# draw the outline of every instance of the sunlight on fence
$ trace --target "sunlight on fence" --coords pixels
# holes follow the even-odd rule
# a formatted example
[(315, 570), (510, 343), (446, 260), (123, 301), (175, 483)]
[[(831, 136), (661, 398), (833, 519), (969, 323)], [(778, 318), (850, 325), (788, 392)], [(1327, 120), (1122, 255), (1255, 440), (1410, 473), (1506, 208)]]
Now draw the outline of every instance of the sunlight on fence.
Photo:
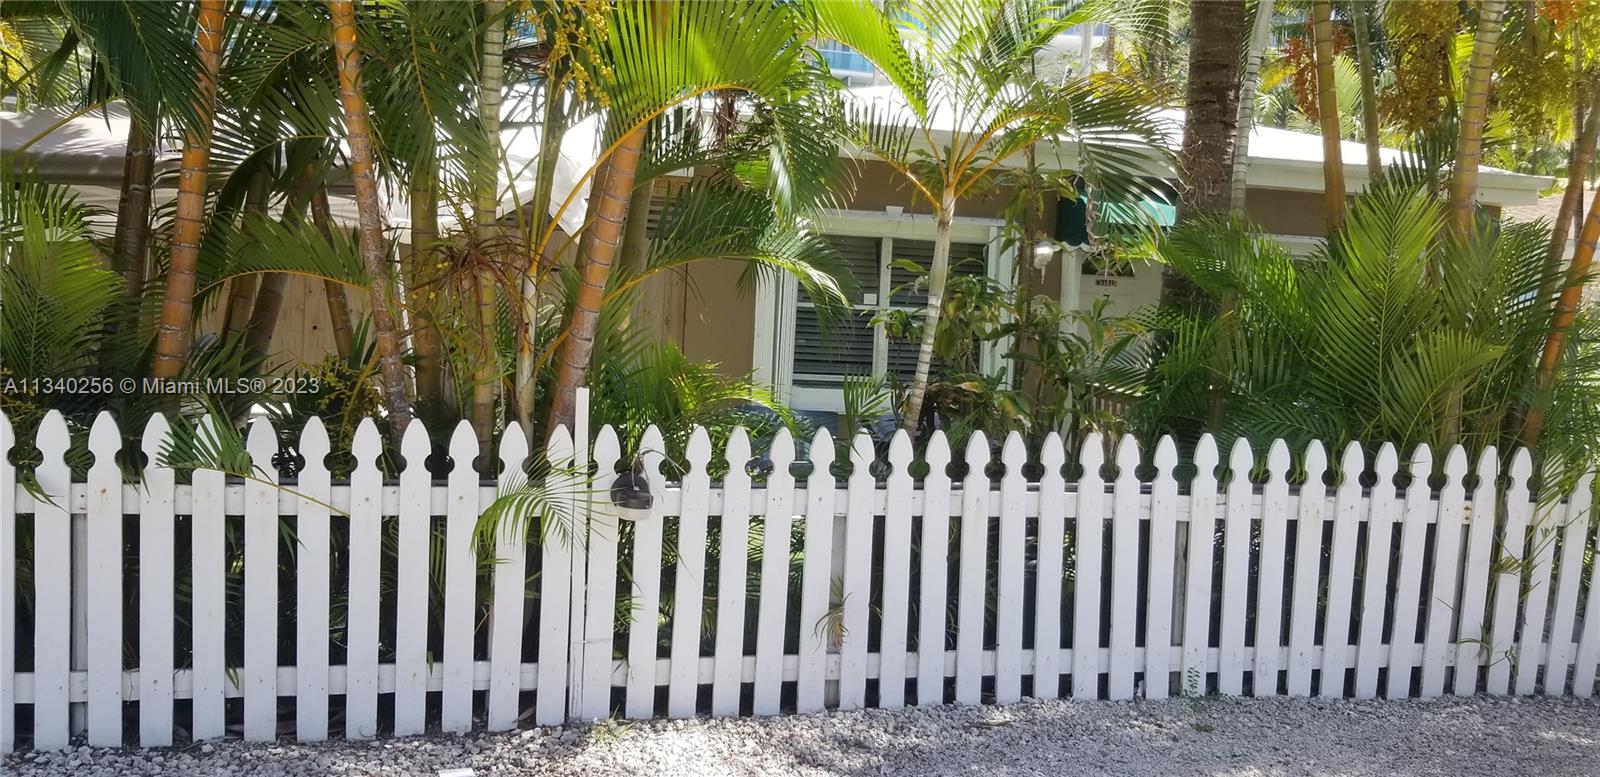
[[(615, 507), (610, 496), (620, 470), (636, 470), (609, 427), (592, 444), (593, 476), (575, 474), (573, 439), (561, 429), (542, 452), (546, 509), (484, 528), (479, 517), (522, 478), (485, 482), (471, 466), (478, 447), (466, 423), (448, 440), (445, 470), (426, 468), (433, 445), (417, 422), (398, 445), (394, 479), (379, 469), (384, 444), (370, 420), (354, 434), (349, 482), (333, 481), (328, 431), (313, 420), (289, 452), (263, 419), (246, 436), (255, 477), (168, 469), (158, 452), (171, 430), (159, 416), (144, 430), (138, 482), (124, 483), (122, 434), (104, 413), (86, 436), (93, 463), (74, 478), (66, 421), (51, 412), (35, 439), (42, 462), (28, 475), (0, 459), (0, 620), (0, 749), (65, 747), (81, 731), (93, 745), (123, 745), (125, 729), (146, 747), (237, 733), (248, 740), (354, 738), (598, 718), (752, 714), (1064, 697), (1125, 699), (1204, 694), (1387, 697), (1488, 693), (1593, 695), (1600, 656), (1600, 585), (1593, 580), (1592, 472), (1567, 500), (1532, 499), (1530, 455), (1448, 451), (1440, 468), (1424, 446), (1403, 463), (1394, 447), (1343, 450), (1336, 467), (1319, 443), (1297, 458), (1279, 441), (1261, 459), (1242, 441), (1223, 457), (1209, 436), (1187, 457), (1198, 473), (1180, 483), (1178, 446), (1164, 438), (1148, 458), (1126, 437), (1107, 462), (1100, 438), (1091, 436), (1074, 463), (1056, 436), (1032, 453), (1015, 433), (1004, 441), (996, 469), (988, 439), (975, 433), (958, 459), (937, 432), (919, 459), (902, 432), (881, 452), (863, 435), (840, 447), (822, 430), (801, 454), (786, 430), (758, 451), (741, 429), (718, 452), (703, 429), (689, 439), (680, 482), (668, 482), (662, 436), (652, 427), (640, 443), (636, 471), (651, 493), (647, 510)], [(500, 442), (501, 473), (531, 471), (530, 450), (514, 426)], [(12, 449), (12, 425), (0, 415), (0, 452)]]

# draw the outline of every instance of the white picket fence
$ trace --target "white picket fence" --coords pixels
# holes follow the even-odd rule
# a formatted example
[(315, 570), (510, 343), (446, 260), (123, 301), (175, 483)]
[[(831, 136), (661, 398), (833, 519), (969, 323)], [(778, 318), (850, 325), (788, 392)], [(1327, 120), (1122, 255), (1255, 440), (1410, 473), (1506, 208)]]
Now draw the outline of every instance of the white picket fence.
[[(1265, 456), (1265, 484), (1251, 484), (1252, 450), (1237, 443), (1218, 482), (1218, 450), (1208, 436), (1192, 455), (1199, 472), (1184, 491), (1172, 474), (1180, 459), (1171, 439), (1155, 447), (1153, 483), (1135, 476), (1140, 453), (1130, 437), (1115, 447), (1116, 478), (1104, 482), (1099, 438), (1086, 443), (1076, 483), (1064, 480), (1065, 449), (1053, 436), (1038, 454), (1042, 479), (1024, 478), (1028, 452), (1015, 434), (1004, 442), (998, 484), (990, 479), (990, 445), (980, 433), (967, 444), (965, 479), (951, 482), (949, 445), (937, 434), (924, 454), (928, 475), (912, 479), (913, 448), (902, 433), (889, 446), (887, 482), (874, 479), (870, 441), (854, 439), (845, 483), (830, 473), (836, 448), (825, 430), (809, 446), (810, 476), (794, 480), (794, 441), (782, 431), (770, 447), (771, 475), (752, 483), (750, 442), (740, 430), (726, 442), (727, 475), (718, 486), (707, 475), (713, 449), (703, 429), (691, 437), (681, 484), (663, 478), (662, 437), (652, 428), (639, 445), (654, 504), (647, 512), (613, 508), (608, 497), (622, 450), (609, 427), (593, 443), (593, 482), (562, 485), (588, 524), (566, 540), (529, 544), (501, 539), (491, 573), (478, 577), (471, 530), (497, 491), (466, 466), (476, 454), (473, 432), (464, 423), (449, 441), (455, 469), (439, 484), (421, 466), (431, 447), (419, 423), (404, 435), (399, 482), (385, 482), (376, 464), (381, 440), (370, 420), (356, 434), (351, 482), (335, 485), (323, 464), (329, 442), (321, 423), (309, 423), (298, 446), (306, 464), (289, 491), (267, 463), (260, 483), (197, 470), (185, 486), (154, 455), (169, 428), (158, 416), (142, 436), (149, 463), (139, 484), (125, 484), (114, 462), (121, 440), (112, 418), (102, 414), (87, 437), (94, 461), (83, 484), (70, 481), (67, 424), (52, 412), (39, 431), (38, 501), (0, 456), (0, 623), (0, 750), (65, 747), (79, 728), (93, 745), (123, 745), (127, 702), (135, 703), (140, 746), (222, 736), (236, 725), (246, 740), (322, 740), (339, 717), (346, 738), (517, 726), (526, 708), (537, 725), (590, 718), (756, 714), (914, 704), (1013, 702), (1025, 696), (1123, 699), (1199, 693), (1387, 698), (1477, 693), (1593, 694), (1600, 657), (1600, 585), (1582, 578), (1595, 552), (1589, 476), (1566, 501), (1530, 501), (1528, 453), (1510, 457), (1507, 488), (1495, 487), (1502, 463), (1492, 449), (1481, 456), (1469, 495), (1467, 454), (1450, 450), (1440, 491), (1394, 486), (1402, 462), (1387, 444), (1371, 463), (1379, 485), (1365, 490), (1354, 476), (1325, 488), (1326, 452), (1315, 443), (1298, 460), (1305, 486), (1290, 485), (1291, 451), (1280, 441)], [(242, 665), (229, 666), (225, 580), (242, 574)], [(430, 541), (443, 533), (443, 623), (429, 624)], [(254, 422), (247, 446), (258, 467), (278, 452), (270, 426)], [(528, 448), (514, 428), (499, 446), (505, 472), (523, 465)], [(562, 429), (547, 447), (551, 462), (572, 462), (575, 445)], [(1414, 452), (1408, 470), (1420, 484), (1435, 467), (1426, 446)], [(330, 622), (344, 612), (343, 664), (331, 661)], [(227, 537), (242, 537), (242, 569), (225, 567)], [(280, 558), (280, 523), (293, 517), (295, 551)], [(674, 557), (670, 608), (663, 607), (663, 551)], [(295, 628), (293, 660), (279, 660), (281, 623)], [(1364, 470), (1364, 451), (1349, 446), (1341, 470)], [(380, 591), (380, 566), (397, 566), (396, 590)], [(708, 546), (736, 550), (716, 554), (715, 587), (709, 585)], [(616, 623), (617, 593), (630, 593), (626, 623)], [(0, 415), (0, 452), (12, 447), (11, 425)], [(32, 559), (18, 559), (18, 536), (32, 536)], [(294, 567), (293, 591), (280, 588), (280, 565)], [(136, 516), (137, 537), (124, 537), (124, 514)], [(17, 588), (22, 565), (31, 568), (31, 590)], [(799, 565), (798, 597), (790, 596), (791, 564)], [(31, 622), (19, 622), (19, 601), (31, 601)], [(442, 632), (442, 653), (429, 649), (429, 633)], [(743, 553), (759, 530), (762, 554)], [(386, 525), (398, 539), (385, 556)]]

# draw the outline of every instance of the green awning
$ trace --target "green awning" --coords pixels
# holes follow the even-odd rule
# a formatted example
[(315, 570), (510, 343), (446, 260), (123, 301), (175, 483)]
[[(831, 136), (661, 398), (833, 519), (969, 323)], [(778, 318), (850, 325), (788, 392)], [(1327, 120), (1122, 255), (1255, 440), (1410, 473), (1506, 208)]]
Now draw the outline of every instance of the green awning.
[[(1163, 201), (1147, 198), (1133, 203), (1114, 202), (1100, 204), (1097, 216), (1098, 222), (1107, 225), (1170, 228), (1176, 221), (1176, 206)], [(1057, 240), (1072, 246), (1082, 245), (1088, 242), (1087, 213), (1088, 198), (1081, 195), (1075, 199), (1061, 198), (1058, 202), (1055, 236)]]

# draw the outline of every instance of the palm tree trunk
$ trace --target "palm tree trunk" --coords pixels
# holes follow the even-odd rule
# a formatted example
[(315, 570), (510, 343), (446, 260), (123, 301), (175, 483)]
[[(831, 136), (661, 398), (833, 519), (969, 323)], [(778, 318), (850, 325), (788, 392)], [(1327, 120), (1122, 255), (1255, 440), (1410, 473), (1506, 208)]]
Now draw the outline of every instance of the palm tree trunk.
[(1596, 95), (1583, 121), (1579, 123), (1581, 129), (1571, 146), (1568, 164), (1568, 177), (1556, 221), (1553, 228), (1546, 266), (1548, 274), (1552, 276), (1559, 270), (1577, 213), (1581, 210), (1585, 183), (1585, 172), (1593, 160), (1600, 131), (1600, 95)]
[(149, 235), (155, 149), (155, 136), (139, 112), (130, 110), (130, 122), (125, 155), (124, 171), (119, 199), (113, 256), (113, 267), (123, 278), (131, 317), (143, 290), (147, 265), (147, 248)]
[(175, 378), (181, 373), (186, 363), (190, 344), (197, 263), (205, 213), (207, 170), (210, 155), (211, 129), (215, 109), (217, 84), (221, 64), (225, 6), (223, 0), (201, 0), (198, 7), (196, 44), (200, 84), (198, 113), (202, 125), (186, 132), (176, 204), (175, 220), (164, 301), (159, 321), (152, 374), (158, 378)]
[(602, 187), (598, 202), (580, 242), (581, 279), (567, 331), (567, 337), (561, 348), (556, 387), (547, 432), (562, 424), (573, 428), (577, 388), (586, 383), (601, 306), (613, 262), (621, 243), (634, 182), (640, 161), (644, 131), (640, 126), (631, 130), (621, 139), (607, 161), (604, 181), (596, 180), (593, 185)]
[(1600, 197), (1596, 197), (1591, 204), (1582, 228), (1573, 259), (1567, 270), (1566, 283), (1555, 306), (1551, 329), (1545, 341), (1536, 377), (1536, 405), (1530, 412), (1522, 434), (1522, 443), (1531, 448), (1537, 445), (1541, 435), (1548, 405), (1548, 393), (1554, 383), (1568, 331), (1574, 324), (1585, 286), (1591, 272), (1597, 244), (1600, 240)]
[(1334, 56), (1332, 36), (1331, 7), (1329, 0), (1314, 0), (1312, 7), (1314, 46), (1317, 72), (1318, 110), (1324, 157), (1325, 209), (1329, 232), (1334, 232), (1343, 225), (1346, 209), (1346, 190), (1343, 167), (1337, 93), (1334, 82)]
[(374, 339), (380, 366), (383, 400), (394, 440), (401, 437), (411, 418), (411, 408), (394, 315), (390, 307), (391, 290), (383, 240), (383, 227), (374, 165), (370, 123), (361, 72), (361, 59), (357, 44), (354, 6), (351, 0), (329, 0), (342, 106), (348, 135), (349, 159), (358, 213), (360, 251), (364, 268), (370, 279), (369, 288)]
[(530, 256), (521, 287), (521, 315), (523, 331), (519, 338), (515, 380), (516, 406), (519, 422), (532, 445), (533, 421), (536, 387), (534, 344), (537, 338), (539, 281), (542, 276), (544, 262), (542, 237), (550, 223), (554, 178), (567, 123), (561, 74), (558, 70), (547, 75), (544, 88), (544, 101), (540, 138), (540, 153), (532, 202), (532, 239), (527, 242), (534, 247), (535, 255)]
[(413, 170), (409, 193), (411, 218), (410, 269), (410, 292), (412, 296), (412, 335), (416, 364), (417, 393), (419, 401), (438, 400), (454, 404), (454, 393), (446, 391), (442, 362), (440, 337), (428, 314), (438, 290), (424, 287), (423, 280), (434, 275), (428, 267), (437, 237), (437, 193), (432, 165), (425, 169)]
[(1463, 239), (1471, 232), (1475, 221), (1478, 171), (1482, 155), (1482, 144), (1492, 72), (1501, 31), (1505, 0), (1485, 0), (1479, 7), (1479, 19), (1472, 53), (1463, 91), (1464, 98), (1459, 123), (1456, 160), (1452, 174), (1449, 204), (1452, 227), (1458, 238)]
[[(229, 294), (224, 313), (224, 337), (231, 337), (246, 331), (250, 324), (253, 307), (258, 296), (257, 289), (262, 280), (257, 273), (237, 276), (229, 281)], [(266, 166), (262, 165), (249, 178), (243, 214), (264, 217), (268, 214), (272, 177)]]
[(1377, 106), (1375, 65), (1371, 46), (1371, 6), (1366, 2), (1357, 1), (1351, 4), (1353, 15), (1359, 74), (1362, 94), (1362, 129), (1365, 148), (1369, 180), (1374, 183), (1381, 180), (1383, 172), (1380, 150), (1380, 130)]
[[(484, 160), (478, 173), (474, 211), (478, 249), (486, 256), (498, 255), (497, 222), (499, 201), (498, 167), (501, 91), (504, 78), (504, 0), (485, 0), (483, 5), (486, 23), (482, 40), (479, 92), (479, 113), (488, 148), (493, 152)], [(492, 271), (481, 267), (476, 280), (478, 337), (470, 417), (484, 462), (492, 462), (492, 454), (496, 396), (501, 377), (495, 345), (496, 313), (496, 285)]]
[[(337, 354), (341, 361), (347, 362), (352, 353), (354, 336), (351, 311), (344, 286), (337, 282), (325, 279), (323, 283), (330, 316), (331, 328)], [(333, 229), (330, 205), (325, 185), (319, 185), (314, 189), (310, 202), (310, 207), (313, 223), (323, 238), (331, 243), (333, 239)]]
[(905, 412), (900, 424), (908, 433), (915, 435), (919, 426), (931, 369), (933, 354), (948, 275), (951, 244), (951, 226), (955, 213), (956, 201), (953, 190), (947, 185), (936, 218), (936, 234), (929, 276), (928, 294), (923, 322), (916, 368), (909, 390)]
[(1248, 152), (1250, 135), (1253, 129), (1259, 85), (1259, 73), (1267, 43), (1271, 35), (1271, 24), (1274, 13), (1274, 0), (1259, 0), (1251, 34), (1243, 79), (1240, 86), (1238, 116), (1233, 152), (1231, 177), (1230, 208), (1233, 213), (1243, 215), (1245, 211), (1249, 162)]

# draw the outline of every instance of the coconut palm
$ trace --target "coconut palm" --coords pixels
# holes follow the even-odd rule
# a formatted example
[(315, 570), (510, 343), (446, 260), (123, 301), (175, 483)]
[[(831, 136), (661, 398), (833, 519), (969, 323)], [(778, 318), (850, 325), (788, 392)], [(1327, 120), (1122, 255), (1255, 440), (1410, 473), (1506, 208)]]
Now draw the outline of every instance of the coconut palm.
[(1476, 215), (1478, 168), (1482, 157), (1484, 126), (1488, 110), (1489, 93), (1497, 47), (1500, 39), (1503, 15), (1506, 3), (1502, 0), (1484, 0), (1478, 7), (1478, 20), (1472, 53), (1464, 79), (1463, 100), (1458, 125), (1457, 155), (1450, 188), (1450, 206), (1454, 235), (1463, 240), (1470, 234)]
[(856, 102), (849, 106), (850, 140), (858, 149), (889, 166), (933, 212), (937, 228), (916, 368), (909, 388), (901, 424), (914, 432), (920, 422), (949, 271), (950, 229), (959, 201), (984, 187), (1009, 159), (1030, 146), (1062, 136), (1076, 153), (1079, 171), (1100, 201), (1117, 200), (1138, 188), (1139, 159), (1153, 147), (1160, 133), (1147, 92), (1133, 85), (1096, 77), (1049, 84), (1033, 76), (1030, 64), (1039, 50), (1068, 27), (1088, 20), (1083, 9), (1063, 15), (1054, 3), (975, 0), (964, 3), (909, 3), (911, 62), (899, 67), (905, 99), (891, 103)]

